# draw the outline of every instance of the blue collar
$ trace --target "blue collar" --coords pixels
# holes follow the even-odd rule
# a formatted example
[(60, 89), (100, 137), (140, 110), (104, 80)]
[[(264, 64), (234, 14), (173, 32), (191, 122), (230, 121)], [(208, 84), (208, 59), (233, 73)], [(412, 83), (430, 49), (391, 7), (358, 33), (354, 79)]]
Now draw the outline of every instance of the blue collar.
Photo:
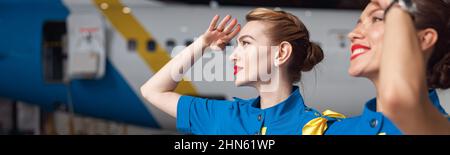
[[(376, 111), (376, 98), (373, 98), (367, 102), (364, 108), (363, 115), (362, 115), (365, 121), (366, 119), (367, 121), (377, 115), (381, 116), (381, 113)], [(440, 104), (440, 102), (437, 93), (435, 89), (430, 89), (429, 92), (429, 98), (434, 106), (443, 114), (446, 115), (448, 115), (445, 111)]]
[(274, 121), (282, 118), (287, 116), (292, 117), (289, 115), (295, 114), (297, 118), (299, 114), (299, 111), (304, 111), (305, 107), (304, 101), (303, 98), (300, 93), (299, 88), (298, 86), (293, 86), (292, 92), (288, 98), (274, 106), (269, 108), (263, 109), (260, 108), (260, 97), (258, 96), (259, 97), (253, 99), (245, 100), (238, 98), (233, 98), (241, 103), (248, 104), (250, 104), (250, 112), (253, 113), (259, 113), (263, 112), (268, 116), (269, 116), (266, 121)]

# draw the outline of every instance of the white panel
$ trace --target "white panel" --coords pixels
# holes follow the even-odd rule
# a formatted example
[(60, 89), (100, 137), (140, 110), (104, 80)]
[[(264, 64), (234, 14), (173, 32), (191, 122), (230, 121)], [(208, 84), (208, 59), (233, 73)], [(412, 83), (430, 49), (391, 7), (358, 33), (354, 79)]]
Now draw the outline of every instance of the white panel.
[(105, 42), (105, 33), (104, 24), (101, 16), (97, 14), (71, 13), (68, 18), (68, 33), (69, 43), (67, 73), (67, 77), (70, 79), (99, 79), (103, 77), (105, 70), (106, 59)]

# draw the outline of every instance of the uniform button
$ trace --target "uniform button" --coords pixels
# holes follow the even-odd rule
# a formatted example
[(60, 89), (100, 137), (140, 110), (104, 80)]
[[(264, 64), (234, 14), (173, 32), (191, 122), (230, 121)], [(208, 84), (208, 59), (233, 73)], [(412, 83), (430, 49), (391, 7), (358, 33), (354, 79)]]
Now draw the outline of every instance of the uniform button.
[(374, 119), (373, 118), (370, 122), (370, 126), (373, 128), (375, 128), (377, 126), (378, 122), (378, 120)]
[(262, 119), (261, 113), (260, 116), (259, 114), (257, 120), (258, 118), (258, 122), (259, 121), (263, 120)]
[(315, 112), (314, 114), (315, 116), (319, 116), (321, 115), (317, 112)]

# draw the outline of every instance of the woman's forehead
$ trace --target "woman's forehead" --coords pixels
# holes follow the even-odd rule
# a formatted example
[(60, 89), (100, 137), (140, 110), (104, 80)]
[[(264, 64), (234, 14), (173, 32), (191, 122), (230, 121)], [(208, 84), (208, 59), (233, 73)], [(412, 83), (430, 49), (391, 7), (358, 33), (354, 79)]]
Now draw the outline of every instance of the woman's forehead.
[(266, 30), (266, 24), (265, 24), (261, 21), (249, 21), (251, 22), (247, 22), (240, 32), (237, 38), (238, 39), (242, 37), (250, 36), (256, 39), (257, 38), (263, 37)]
[(361, 16), (361, 17), (365, 16), (369, 16), (371, 14), (376, 11), (381, 10), (381, 7), (376, 3), (372, 2), (368, 4), (364, 10)]

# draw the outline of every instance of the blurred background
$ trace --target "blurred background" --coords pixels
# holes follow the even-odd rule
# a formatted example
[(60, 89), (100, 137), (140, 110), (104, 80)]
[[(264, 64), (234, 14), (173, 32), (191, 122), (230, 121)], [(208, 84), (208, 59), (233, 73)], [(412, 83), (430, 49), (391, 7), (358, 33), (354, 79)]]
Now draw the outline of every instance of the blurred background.
[[(244, 24), (246, 12), (258, 7), (276, 8), (296, 14), (305, 24), (311, 33), (311, 39), (321, 45), (325, 53), (325, 59), (314, 71), (305, 73), (300, 83), (302, 94), (308, 106), (321, 110), (332, 109), (350, 116), (361, 113), (365, 101), (375, 96), (374, 88), (367, 80), (351, 77), (346, 73), (349, 62), (349, 42), (346, 36), (353, 28), (368, 0), (164, 0), (0, 0), (0, 77), (0, 134), (24, 134), (28, 135), (51, 134), (75, 135), (80, 134), (176, 134), (175, 119), (160, 111), (145, 101), (139, 91), (140, 86), (170, 59), (174, 47), (188, 45), (206, 30), (212, 17), (216, 14), (223, 16), (230, 14), (238, 19), (239, 23)], [(257, 93), (251, 88), (236, 88), (232, 81), (215, 81), (201, 80), (189, 82), (191, 87), (180, 89), (180, 93), (191, 95), (220, 99), (245, 98), (256, 97)], [(441, 102), (446, 104), (450, 97), (448, 92), (439, 91)], [(206, 63), (196, 63), (192, 69), (201, 68)], [(206, 62), (212, 58), (208, 55), (201, 59)], [(224, 68), (231, 69), (231, 64), (222, 64)], [(229, 45), (235, 45), (234, 39)]]

